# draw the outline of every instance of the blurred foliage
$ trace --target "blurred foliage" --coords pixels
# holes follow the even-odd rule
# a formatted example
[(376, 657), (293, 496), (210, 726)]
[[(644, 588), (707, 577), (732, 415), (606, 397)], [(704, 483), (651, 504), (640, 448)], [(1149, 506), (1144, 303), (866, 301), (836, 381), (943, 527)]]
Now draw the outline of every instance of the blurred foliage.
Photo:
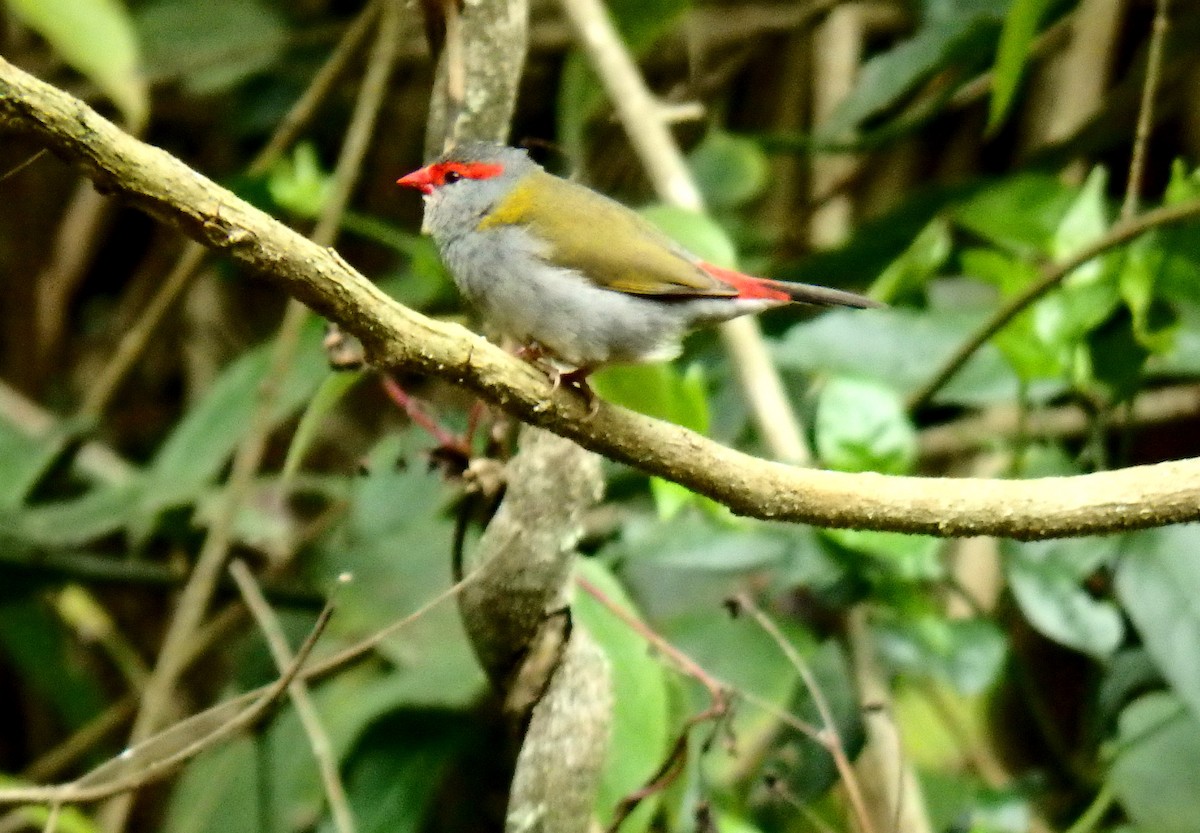
[[(555, 37), (556, 5), (535, 3), (534, 48), (513, 135), (555, 142), (547, 161), (623, 198), (707, 260), (782, 277), (871, 290), (889, 309), (764, 317), (771, 348), (820, 465), (854, 473), (1055, 476), (1197, 454), (1197, 412), (1123, 423), (1145, 390), (1194, 384), (1200, 373), (1200, 223), (1156, 229), (1081, 266), (987, 342), (919, 414), (904, 404), (972, 333), (1059, 263), (1113, 231), (1125, 187), (1150, 30), (1148, 4), (1121, 12), (1116, 39), (1099, 51), (1112, 95), (1063, 137), (1045, 127), (1075, 82), (1044, 59), (1073, 47), (1045, 33), (1077, 11), (1072, 3), (1032, 0), (928, 0), (880, 7), (850, 92), (820, 125), (790, 116), (784, 103), (812, 92), (811, 24), (778, 21), (806, 5), (614, 0), (609, 9), (660, 94), (704, 101), (706, 116), (677, 128), (710, 214), (653, 204), (586, 56)], [(753, 590), (813, 671), (851, 758), (864, 744), (863, 716), (846, 613), (862, 604), (935, 831), (1200, 832), (1200, 528), (1187, 526), (1072, 541), (1005, 542), (981, 558), (937, 538), (747, 522), (675, 485), (610, 465), (608, 504), (588, 518), (580, 574), (605, 600), (579, 590), (574, 611), (613, 661), (616, 698), (612, 749), (596, 810), (601, 820), (652, 776), (708, 695), (611, 611), (614, 606), (639, 619), (744, 697), (723, 721), (692, 726), (682, 770), (620, 829), (698, 831), (707, 812), (721, 831), (849, 830), (831, 756), (755, 702), (819, 723), (815, 701), (782, 651), (749, 617), (730, 617), (722, 604), (735, 590)], [(374, 374), (329, 371), (319, 321), (308, 321), (287, 374), (267, 380), (281, 299), (217, 260), (200, 272), (100, 419), (71, 416), (179, 251), (177, 235), (120, 206), (84, 233), (65, 214), (74, 174), (48, 157), (16, 171), (32, 150), (17, 140), (0, 149), (7, 198), (0, 210), (4, 382), (59, 415), (47, 429), (7, 406), (0, 417), (0, 707), (0, 784), (16, 783), (23, 771), (134, 689), (153, 660), (178, 586), (212, 525), (222, 484), (266, 381), (278, 384), (266, 462), (234, 519), (234, 552), (254, 563), (294, 645), (312, 625), (321, 598), (335, 594), (339, 609), (316, 652), (325, 657), (419, 608), (451, 584), (451, 553), (464, 504), (454, 458), (383, 394)], [(247, 178), (245, 165), (311, 78), (358, 4), (269, 0), (13, 0), (4, 54), (77, 93), (109, 101), (128, 125), (297, 227), (308, 227), (324, 203), (361, 61), (336, 86), (302, 139), (263, 177)], [(468, 831), (499, 828), (514, 746), (450, 602), (387, 637), (367, 660), (313, 687), (360, 831)], [(333, 831), (319, 774), (294, 709), (286, 704), (262, 727), (196, 757), (164, 792), (144, 797), (134, 827), (175, 831)], [(468, 317), (419, 225), (419, 205), (390, 183), (418, 164), (430, 76), (416, 15), (407, 16), (402, 61), (338, 249), (398, 300), (438, 316)], [(763, 454), (729, 360), (710, 335), (697, 335), (677, 365), (610, 368), (594, 378), (601, 397)], [(1183, 93), (1195, 75), (1193, 10), (1181, 3), (1164, 52), (1164, 92), (1142, 195), (1145, 208), (1200, 200), (1200, 101)], [(186, 676), (181, 708), (194, 709), (271, 681), (277, 673), (258, 631), (243, 624)], [(922, 450), (926, 430), (979, 415), (1015, 415), (1000, 428), (934, 460)], [(448, 433), (463, 432), (472, 403), (442, 383), (400, 379)], [(805, 240), (808, 221), (833, 201), (851, 218), (838, 248), (816, 251)], [(831, 152), (854, 152), (854, 173), (826, 194), (812, 185)], [(120, 752), (124, 728), (97, 740), (61, 779)], [(1037, 436), (1033, 417), (1070, 411), (1084, 426)], [(93, 807), (64, 811), (60, 831), (98, 830)], [(473, 437), (472, 452), (506, 456), (511, 431)], [(63, 238), (80, 247), (80, 271), (50, 256)], [(47, 811), (29, 807), (18, 823), (42, 827)], [(57, 341), (37, 321), (60, 320)]]

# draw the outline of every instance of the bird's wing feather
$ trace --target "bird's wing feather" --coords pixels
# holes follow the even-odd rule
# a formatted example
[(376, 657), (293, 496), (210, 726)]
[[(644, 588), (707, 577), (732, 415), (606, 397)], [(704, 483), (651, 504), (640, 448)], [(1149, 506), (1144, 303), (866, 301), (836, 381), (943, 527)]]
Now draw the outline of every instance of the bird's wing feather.
[(545, 258), (555, 265), (577, 270), (599, 285), (611, 290), (640, 295), (725, 297), (737, 295), (737, 289), (704, 270), (686, 251), (634, 211), (588, 188), (538, 170), (525, 178), (482, 219), (479, 228), (521, 224), (551, 246)]

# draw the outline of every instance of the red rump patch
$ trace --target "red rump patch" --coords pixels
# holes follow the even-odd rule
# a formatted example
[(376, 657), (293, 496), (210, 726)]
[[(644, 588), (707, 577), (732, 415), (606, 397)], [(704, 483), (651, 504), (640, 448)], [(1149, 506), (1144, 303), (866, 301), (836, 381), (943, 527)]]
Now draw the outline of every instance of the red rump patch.
[(737, 292), (737, 297), (743, 299), (761, 299), (774, 300), (786, 302), (792, 300), (791, 296), (780, 288), (775, 282), (742, 274), (732, 270), (721, 268), (705, 262), (700, 262), (700, 267), (712, 276), (734, 288)]
[(434, 189), (462, 178), (481, 180), (494, 177), (503, 173), (504, 168), (502, 164), (475, 162), (441, 162), (432, 164), (411, 173), (397, 180), (398, 184), (419, 189), (426, 194), (432, 193)]

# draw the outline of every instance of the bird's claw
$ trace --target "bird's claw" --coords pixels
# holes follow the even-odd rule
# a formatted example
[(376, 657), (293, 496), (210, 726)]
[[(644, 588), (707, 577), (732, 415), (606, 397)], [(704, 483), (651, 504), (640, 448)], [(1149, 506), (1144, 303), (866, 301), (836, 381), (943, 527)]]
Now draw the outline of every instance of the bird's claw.
[(561, 371), (556, 368), (552, 368), (547, 372), (552, 384), (551, 395), (561, 387), (566, 387), (572, 389), (581, 397), (588, 408), (586, 419), (592, 419), (599, 411), (599, 399), (588, 383), (587, 378), (591, 372), (591, 368), (578, 368), (568, 371)]

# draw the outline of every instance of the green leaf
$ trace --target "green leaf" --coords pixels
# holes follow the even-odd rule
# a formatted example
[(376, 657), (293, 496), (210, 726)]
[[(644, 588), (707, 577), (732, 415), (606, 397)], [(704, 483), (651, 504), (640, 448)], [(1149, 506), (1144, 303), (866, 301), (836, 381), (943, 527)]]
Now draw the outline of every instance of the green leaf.
[(735, 136), (714, 126), (688, 157), (689, 166), (708, 204), (720, 208), (736, 208), (760, 196), (767, 188), (770, 171), (768, 159), (758, 143), (748, 138)]
[(1167, 268), (1168, 255), (1158, 235), (1148, 234), (1136, 239), (1125, 250), (1119, 274), (1119, 291), (1132, 316), (1133, 334), (1138, 344), (1150, 353), (1159, 354), (1168, 352), (1174, 345), (1179, 323), (1178, 317), (1167, 303), (1159, 298), (1159, 283)]
[(121, 112), (128, 130), (137, 132), (146, 124), (149, 108), (148, 89), (140, 67), (138, 37), (126, 7), (117, 0), (11, 0), (7, 5), (14, 15), (45, 38), (62, 58), (94, 83), (109, 97)]
[[(1042, 342), (1037, 330), (1034, 311), (1026, 309), (1007, 325), (991, 340), (1001, 351), (1018, 376), (1025, 381), (1058, 378), (1066, 371), (1061, 354)], [(963, 273), (994, 285), (999, 289), (1003, 298), (1010, 298), (1027, 288), (1040, 274), (1031, 263), (1011, 254), (995, 249), (969, 249), (960, 255)]]
[(0, 508), (18, 507), (48, 468), (58, 457), (64, 437), (54, 436), (35, 438), (0, 418)]
[(275, 8), (253, 0), (208, 0), (198, 3), (187, 0), (152, 0), (138, 8), (136, 23), (145, 48), (147, 72), (153, 77), (181, 78), (185, 87), (191, 92), (199, 95), (215, 93), (229, 88), (275, 63), (283, 54), (289, 34), (283, 19)]
[(632, 365), (615, 365), (598, 372), (589, 380), (597, 394), (604, 399), (658, 419), (669, 421), (702, 434), (707, 433), (709, 425), (706, 381), (702, 364), (692, 364), (683, 374), (667, 363)]
[(982, 619), (949, 620), (940, 615), (927, 614), (880, 621), (875, 624), (881, 654), (900, 671), (943, 679), (961, 693), (967, 695), (978, 693), (997, 681), (1008, 649), (1005, 635), (993, 622)]
[(999, 246), (1024, 253), (1049, 254), (1062, 219), (1076, 199), (1077, 191), (1066, 186), (1056, 177), (1044, 174), (1025, 173), (999, 180), (996, 184), (969, 197), (951, 213), (956, 222), (973, 233)]
[(863, 530), (830, 528), (820, 530), (819, 534), (824, 538), (851, 552), (869, 556), (876, 561), (876, 565), (888, 578), (905, 582), (926, 582), (939, 580), (945, 577), (946, 571), (941, 556), (942, 540), (929, 536)]
[(102, 690), (73, 653), (68, 636), (61, 622), (35, 599), (27, 598), (0, 603), (0, 645), (12, 666), (29, 687), (50, 705), (68, 727), (78, 728), (101, 712), (104, 706)]
[(892, 302), (901, 297), (916, 293), (928, 283), (946, 263), (951, 252), (952, 244), (947, 223), (940, 219), (935, 219), (920, 232), (906, 251), (889, 264), (872, 286), (872, 295), (885, 301)]
[(1148, 650), (1174, 691), (1188, 706), (1194, 717), (1200, 717), (1200, 560), (1195, 556), (1200, 550), (1200, 525), (1178, 525), (1126, 535), (1122, 540), (1121, 557), (1116, 575), (1117, 595)]
[(1095, 599), (1080, 585), (1093, 571), (1113, 560), (1118, 542), (1112, 538), (1083, 538), (1029, 543), (1005, 542), (1003, 546), (1008, 582), (1021, 609), (1033, 627), (1052, 640), (1100, 659), (1109, 658), (1124, 640), (1124, 624), (1120, 611), (1112, 602)]
[(301, 418), (288, 449), (282, 473), (285, 482), (293, 476), (316, 437), (323, 420), (349, 390), (366, 376), (365, 371), (343, 372), (335, 371), (329, 373), (320, 385), (310, 401)]
[(255, 741), (251, 736), (238, 735), (197, 757), (188, 765), (171, 794), (162, 828), (165, 833), (260, 833), (258, 776)]
[(1109, 776), (1110, 782), (1123, 808), (1138, 829), (1160, 833), (1197, 833), (1200, 829), (1200, 790), (1196, 790), (1196, 775), (1200, 770), (1200, 720), (1172, 693), (1156, 692), (1144, 696), (1129, 705), (1119, 718), (1117, 748)]
[[(351, 810), (357, 822), (360, 833), (417, 833), (431, 828), (427, 819), (439, 796), (438, 786), (455, 758), (461, 754), (474, 727), (457, 714), (399, 713), (386, 717), (373, 727), (345, 765), (347, 790)], [(327, 813), (326, 818), (317, 833), (338, 833)], [(478, 808), (464, 808), (462, 814), (478, 822)]]
[[(188, 491), (211, 482), (222, 469), (244, 435), (258, 406), (258, 392), (269, 370), (273, 343), (266, 343), (243, 354), (227, 366), (204, 396), (186, 413), (157, 452), (149, 468), (150, 484), (147, 489), (152, 496), (158, 488), (173, 492)], [(322, 324), (312, 315), (305, 326), (297, 352), (286, 375), (277, 381), (279, 386), (272, 411), (272, 421), (277, 422), (292, 413), (311, 397), (329, 371), (321, 346)]]
[(733, 242), (723, 228), (708, 215), (671, 205), (655, 204), (641, 209), (639, 213), (686, 249), (698, 257), (715, 265), (728, 268), (737, 268), (737, 255)]
[[(664, 761), (676, 729), (672, 722), (668, 683), (664, 669), (647, 648), (645, 640), (588, 593), (576, 592), (573, 607), (574, 613), (604, 650), (610, 662), (613, 677), (614, 711), (609, 753), (597, 798), (597, 812), (606, 823), (619, 800), (645, 785)], [(614, 577), (596, 559), (582, 559), (577, 562), (577, 571), (610, 600), (631, 614), (638, 615), (633, 604)], [(644, 802), (621, 827), (637, 833), (647, 830), (661, 797), (659, 792)]]
[(1000, 38), (996, 61), (993, 70), (992, 94), (989, 104), (987, 132), (992, 133), (1002, 124), (1009, 110), (1029, 56), (1032, 43), (1039, 23), (1049, 4), (1049, 0), (1014, 0), (1005, 18)]
[(816, 449), (820, 459), (827, 467), (850, 472), (873, 471), (892, 474), (904, 474), (910, 472), (917, 456), (917, 439), (915, 430), (906, 413), (903, 403), (893, 390), (875, 382), (838, 376), (828, 381), (821, 392), (815, 417)]
[(693, 513), (670, 524), (661, 523), (627, 528), (620, 549), (630, 558), (647, 560), (659, 566), (721, 572), (725, 573), (767, 568), (781, 562), (788, 549), (787, 540), (758, 525), (751, 528), (723, 528), (701, 514)]
[[(775, 346), (773, 353), (781, 368), (812, 374), (828, 373), (872, 379), (906, 396), (928, 380), (931, 369), (940, 366), (991, 314), (991, 310), (965, 311), (940, 310), (925, 312), (895, 308), (880, 310), (834, 310), (792, 327)], [(934, 397), (937, 403), (976, 406), (1012, 401), (1019, 393), (1018, 379), (994, 344), (986, 344), (973, 355), (961, 371)], [(1060, 382), (1041, 383), (1030, 390), (1031, 398), (1039, 400), (1062, 390)]]
[[(1051, 255), (1057, 262), (1067, 260), (1081, 250), (1103, 237), (1110, 225), (1108, 206), (1105, 194), (1108, 180), (1107, 170), (1098, 166), (1092, 170), (1079, 192), (1063, 216), (1056, 229), (1051, 244)], [(1102, 272), (1102, 258), (1096, 258), (1073, 271), (1068, 280), (1075, 281), (1097, 278)]]
[[(427, 466), (421, 449), (426, 437), (413, 428), (404, 434), (386, 437), (367, 455), (368, 474), (356, 480), (343, 522), (315, 547), (307, 563), (312, 581), (338, 595), (340, 610), (329, 626), (330, 634), (351, 640), (366, 635), (413, 611), (451, 585), (450, 556), (454, 525), (444, 510), (451, 497), (449, 488)], [(434, 609), (379, 646), (379, 652), (394, 662), (402, 674), (395, 697), (418, 706), (457, 707), (473, 701), (485, 682), (454, 606), (447, 603)], [(353, 579), (343, 586), (340, 578), (348, 572)]]
[[(591, 377), (590, 381), (595, 392), (603, 399), (653, 417), (675, 423), (705, 435), (709, 428), (707, 385), (702, 365), (693, 364), (682, 374), (672, 365), (664, 363), (633, 365), (616, 365), (605, 368)], [(677, 484), (657, 478), (651, 478), (651, 489), (660, 517), (669, 518), (699, 498), (695, 493)]]
[(993, 42), (999, 26), (1001, 10), (999, 4), (975, 3), (951, 3), (943, 13), (930, 14), (911, 38), (868, 60), (859, 72), (855, 87), (821, 128), (819, 136), (824, 141), (844, 140), (867, 119), (893, 107), (933, 73), (963, 59), (970, 60)]
[(278, 159), (267, 176), (266, 185), (268, 193), (275, 204), (300, 218), (313, 219), (318, 216), (328, 197), (332, 184), (332, 175), (321, 167), (315, 145), (308, 140), (296, 144), (290, 157), (285, 155)]

